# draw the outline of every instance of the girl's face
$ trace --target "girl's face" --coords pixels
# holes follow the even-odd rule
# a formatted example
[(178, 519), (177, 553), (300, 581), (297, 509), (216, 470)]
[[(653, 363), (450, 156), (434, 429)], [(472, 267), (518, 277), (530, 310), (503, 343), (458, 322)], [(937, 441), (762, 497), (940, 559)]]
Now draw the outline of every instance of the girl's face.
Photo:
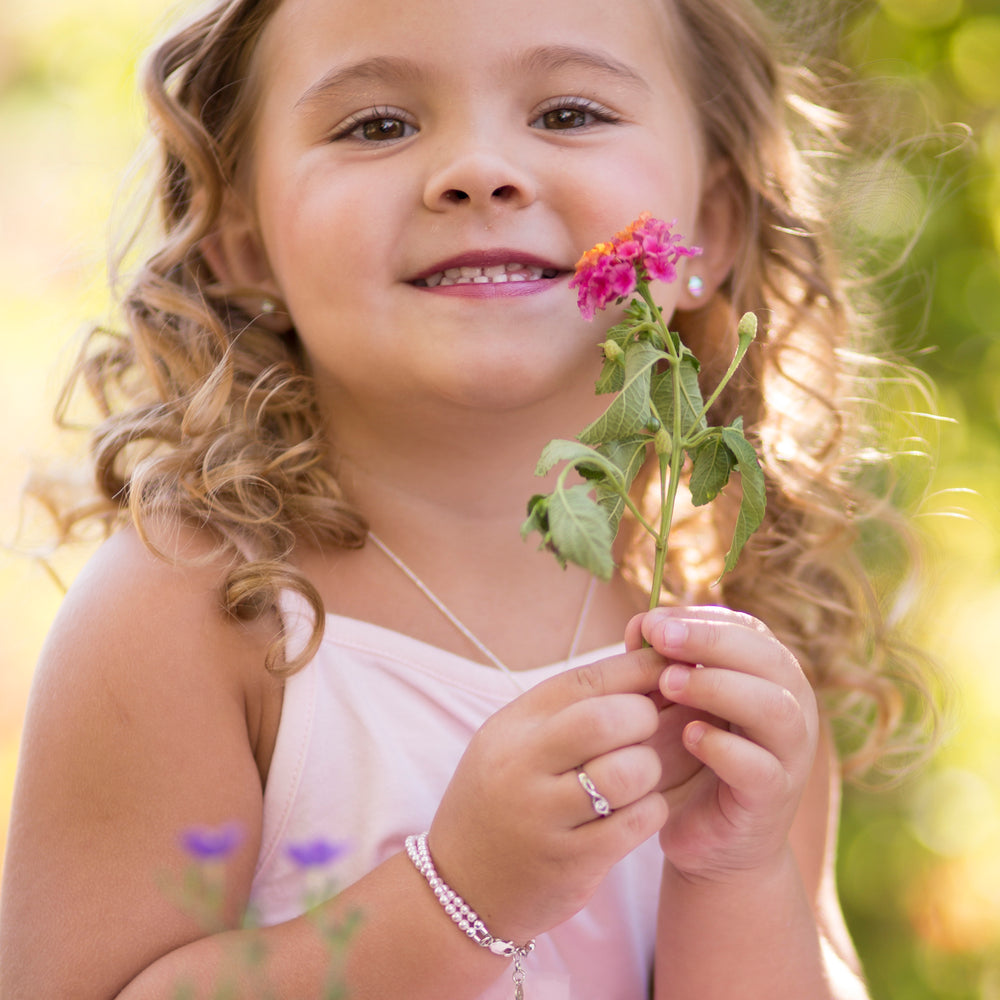
[[(251, 236), (228, 243), (244, 274), (283, 297), (324, 393), (349, 405), (395, 398), (447, 400), (464, 407), (507, 409), (583, 389), (591, 395), (603, 319), (582, 321), (568, 282), (580, 253), (647, 210), (676, 224), (688, 243), (696, 241), (702, 157), (696, 120), (673, 64), (668, 16), (659, 0), (507, 0), (493, 4), (455, 0), (283, 0), (262, 38), (257, 55), (260, 103), (255, 129)], [(682, 288), (660, 286), (656, 297), (669, 316)], [(456, 273), (479, 281), (453, 284)]]

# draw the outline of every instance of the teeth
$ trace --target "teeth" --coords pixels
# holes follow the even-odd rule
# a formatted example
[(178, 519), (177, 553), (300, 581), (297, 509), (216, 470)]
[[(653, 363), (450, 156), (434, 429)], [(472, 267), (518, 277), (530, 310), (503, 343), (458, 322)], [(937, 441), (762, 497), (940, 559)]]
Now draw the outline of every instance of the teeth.
[(466, 284), (485, 284), (536, 281), (546, 277), (555, 277), (559, 271), (514, 262), (483, 267), (466, 266), (451, 268), (430, 275), (415, 284), (428, 287), (447, 286)]

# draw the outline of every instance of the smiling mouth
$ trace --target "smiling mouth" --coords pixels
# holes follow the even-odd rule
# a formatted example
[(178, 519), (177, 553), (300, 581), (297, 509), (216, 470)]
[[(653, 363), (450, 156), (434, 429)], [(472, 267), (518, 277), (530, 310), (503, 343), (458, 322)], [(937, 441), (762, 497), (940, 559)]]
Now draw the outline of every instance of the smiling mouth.
[(448, 268), (415, 280), (413, 284), (417, 287), (446, 287), (455, 285), (523, 283), (556, 278), (562, 273), (557, 269), (513, 262), (487, 266), (465, 266)]

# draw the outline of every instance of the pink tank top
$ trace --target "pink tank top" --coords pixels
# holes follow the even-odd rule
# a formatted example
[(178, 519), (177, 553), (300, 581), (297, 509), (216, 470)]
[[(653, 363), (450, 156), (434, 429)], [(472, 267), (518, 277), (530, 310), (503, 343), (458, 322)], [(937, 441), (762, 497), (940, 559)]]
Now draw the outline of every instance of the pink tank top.
[[(315, 658), (286, 682), (278, 736), (265, 791), (262, 841), (250, 898), (251, 912), (262, 925), (277, 924), (303, 913), (307, 894), (315, 889), (310, 873), (288, 855), (287, 847), (321, 839), (349, 843), (349, 850), (332, 871), (339, 889), (350, 884), (403, 848), (406, 835), (429, 829), (436, 807), (469, 740), (486, 719), (519, 694), (511, 678), (500, 671), (370, 623), (330, 615), (327, 620), (325, 638)], [(535, 1000), (643, 1000), (648, 996), (662, 856), (654, 836), (613, 869), (586, 908), (564, 924), (539, 937), (534, 951), (525, 962), (525, 993)], [(568, 662), (518, 673), (519, 682), (527, 688), (563, 670), (620, 651), (616, 648), (586, 654)], [(308, 629), (307, 612), (290, 596), (285, 608), (290, 650), (301, 649)], [(503, 974), (480, 1000), (509, 1000), (513, 993), (509, 975)]]

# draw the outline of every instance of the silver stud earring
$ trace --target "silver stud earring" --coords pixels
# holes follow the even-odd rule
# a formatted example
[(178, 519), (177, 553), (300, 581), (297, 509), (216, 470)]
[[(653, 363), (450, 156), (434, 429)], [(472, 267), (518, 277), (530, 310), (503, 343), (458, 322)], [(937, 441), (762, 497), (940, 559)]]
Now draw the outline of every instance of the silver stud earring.
[(694, 298), (700, 298), (704, 294), (705, 286), (703, 279), (697, 275), (692, 275), (688, 278), (687, 285), (687, 290)]
[(260, 309), (263, 314), (268, 315), (273, 314), (276, 310), (276, 303), (271, 299), (266, 297), (261, 300)]

